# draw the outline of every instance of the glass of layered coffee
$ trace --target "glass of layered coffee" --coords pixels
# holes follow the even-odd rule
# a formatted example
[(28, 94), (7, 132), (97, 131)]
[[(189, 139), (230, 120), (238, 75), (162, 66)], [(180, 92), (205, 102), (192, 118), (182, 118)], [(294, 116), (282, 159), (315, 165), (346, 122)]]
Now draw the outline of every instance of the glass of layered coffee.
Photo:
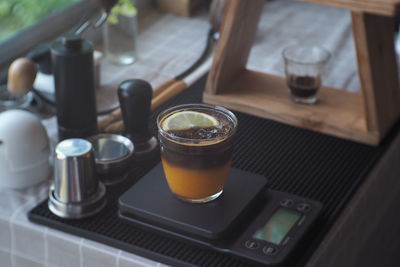
[(187, 104), (176, 106), (168, 109), (159, 114), (157, 121), (161, 151), (161, 156), (163, 168), (168, 185), (173, 194), (182, 200), (194, 203), (203, 203), (211, 201), (221, 195), (228, 176), (231, 164), (231, 158), (233, 146), (233, 140), (237, 126), (237, 119), (233, 113), (222, 107), (203, 104)]

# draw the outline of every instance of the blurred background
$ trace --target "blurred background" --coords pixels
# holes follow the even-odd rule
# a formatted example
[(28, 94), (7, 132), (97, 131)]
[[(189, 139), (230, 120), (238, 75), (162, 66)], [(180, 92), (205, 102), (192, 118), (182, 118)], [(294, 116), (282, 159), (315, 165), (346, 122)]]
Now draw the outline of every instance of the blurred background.
[(0, 29), (0, 42), (1, 42), (11, 37), (20, 31), (36, 23), (46, 17), (55, 13), (76, 2), (81, 0), (48, 0), (44, 1), (32, 0), (2, 0), (0, 3), (0, 23), (2, 26)]

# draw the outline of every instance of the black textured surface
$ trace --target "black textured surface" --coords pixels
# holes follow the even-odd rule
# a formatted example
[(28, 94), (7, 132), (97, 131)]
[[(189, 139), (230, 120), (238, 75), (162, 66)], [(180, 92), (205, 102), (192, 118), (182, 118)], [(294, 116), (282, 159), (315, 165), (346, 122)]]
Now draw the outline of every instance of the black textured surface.
[(145, 176), (120, 197), (119, 202), (120, 212), (129, 217), (134, 217), (145, 218), (153, 224), (167, 226), (176, 232), (180, 232), (211, 239), (217, 239), (222, 237), (231, 233), (230, 229), (237, 223), (241, 216), (242, 210), (253, 207), (252, 203), (260, 199), (260, 195), (264, 195), (267, 184), (267, 179), (262, 176), (232, 168), (227, 182), (224, 187), (224, 192), (218, 199), (209, 203), (198, 205), (181, 201), (172, 195), (168, 187), (161, 162)]
[[(374, 147), (325, 135), (240, 113), (234, 112), (238, 117), (239, 125), (233, 161), (233, 167), (266, 176), (272, 189), (283, 191), (319, 201), (323, 203), (324, 207), (322, 214), (312, 231), (296, 251), (287, 266), (303, 266), (345, 206), (347, 202), (390, 143), (391, 137), (387, 138), (380, 147)], [(173, 265), (224, 266), (250, 266), (246, 261), (230, 257), (214, 251), (189, 244), (155, 233), (135, 227), (118, 218), (117, 211), (117, 203), (118, 197), (159, 162), (159, 158), (145, 163), (135, 164), (130, 171), (130, 178), (120, 184), (107, 188), (108, 203), (105, 209), (97, 215), (87, 219), (76, 221), (63, 220), (51, 214), (47, 207), (47, 201), (40, 204), (29, 213), (29, 218), (33, 221), (71, 233), (111, 245)], [(158, 110), (162, 110), (169, 106), (185, 103), (200, 102), (205, 79), (203, 79)], [(152, 119), (151, 131), (155, 132), (155, 120), (156, 112)], [(392, 134), (397, 131), (397, 126)]]

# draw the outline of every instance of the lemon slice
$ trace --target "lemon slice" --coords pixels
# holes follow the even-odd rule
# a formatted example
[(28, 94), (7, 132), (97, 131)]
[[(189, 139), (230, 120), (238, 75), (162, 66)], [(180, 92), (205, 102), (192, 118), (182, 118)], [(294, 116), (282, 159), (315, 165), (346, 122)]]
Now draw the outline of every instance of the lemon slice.
[(205, 113), (194, 111), (181, 111), (173, 114), (168, 117), (164, 120), (162, 124), (162, 128), (166, 131), (170, 131), (185, 130), (197, 127), (210, 127), (218, 125), (218, 120), (211, 116)]

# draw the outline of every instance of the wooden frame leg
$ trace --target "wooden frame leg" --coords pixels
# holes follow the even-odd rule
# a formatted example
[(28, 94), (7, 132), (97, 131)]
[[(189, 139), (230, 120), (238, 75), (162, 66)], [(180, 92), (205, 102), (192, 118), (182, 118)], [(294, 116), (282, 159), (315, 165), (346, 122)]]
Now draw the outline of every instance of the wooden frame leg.
[(353, 32), (357, 55), (358, 63), (358, 70), (364, 98), (364, 105), (367, 121), (367, 126), (369, 131), (377, 131), (381, 137), (386, 133), (397, 119), (400, 113), (400, 94), (398, 76), (398, 70), (394, 45), (395, 29), (395, 23), (393, 18), (389, 17), (357, 12), (352, 12), (352, 18)]

